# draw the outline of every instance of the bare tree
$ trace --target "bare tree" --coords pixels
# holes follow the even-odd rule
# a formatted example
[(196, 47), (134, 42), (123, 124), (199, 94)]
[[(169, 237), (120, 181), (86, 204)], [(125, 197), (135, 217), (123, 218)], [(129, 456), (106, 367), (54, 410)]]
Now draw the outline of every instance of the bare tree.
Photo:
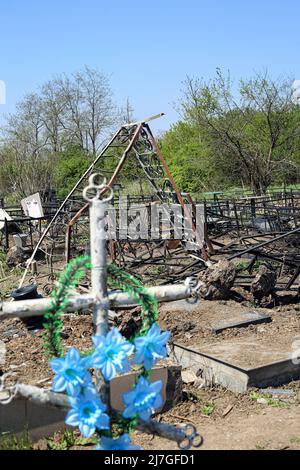
[(105, 132), (109, 130), (114, 123), (116, 116), (115, 111), (115, 107), (112, 100), (112, 92), (110, 88), (108, 77), (95, 70), (85, 67), (83, 71), (77, 72), (74, 76), (74, 82), (75, 84), (82, 102), (82, 120), (84, 124), (83, 126), (88, 138), (87, 150), (91, 150), (94, 156), (97, 152), (101, 143), (101, 137)]
[(184, 96), (181, 102), (181, 110), (184, 118), (197, 124), (199, 128), (199, 138), (205, 138), (216, 157), (227, 161), (229, 172), (235, 171), (244, 175), (245, 179), (257, 194), (263, 194), (278, 174), (293, 166), (299, 172), (299, 166), (295, 164), (293, 157), (300, 148), (299, 142), (300, 132), (300, 120), (299, 107), (294, 103), (292, 86), (293, 80), (289, 79), (275, 81), (269, 77), (267, 73), (256, 74), (254, 78), (247, 80), (240, 80), (239, 85), (235, 91), (229, 74), (225, 77), (218, 68), (216, 78), (208, 84), (196, 78), (187, 77), (184, 86)]
[[(58, 115), (59, 119), (55, 121), (56, 125), (63, 128), (65, 140), (68, 144), (77, 144), (94, 155), (96, 154), (104, 138), (106, 133), (114, 123), (116, 119), (115, 106), (112, 100), (112, 92), (110, 88), (108, 77), (95, 70), (86, 67), (81, 71), (77, 72), (70, 77), (65, 75), (57, 78), (47, 84), (55, 98), (55, 102), (54, 112), (59, 111)], [(57, 110), (57, 99), (59, 99), (60, 106)]]
[(95, 155), (111, 127), (118, 119), (112, 99), (112, 95), (108, 78), (96, 70), (87, 67), (69, 77), (65, 75), (56, 77), (46, 83), (40, 88), (38, 93), (32, 93), (25, 96), (17, 106), (15, 113), (9, 115), (1, 135), (3, 144), (0, 150), (1, 163), (0, 176), (2, 183), (9, 184), (18, 196), (23, 196), (48, 187), (53, 183), (55, 164), (61, 153), (68, 147), (78, 146), (90, 154)]
[(127, 97), (126, 101), (125, 106), (121, 108), (119, 112), (120, 120), (120, 124), (127, 124), (135, 121), (134, 114), (134, 109), (130, 102), (129, 98)]
[(4, 131), (4, 136), (5, 146), (1, 153), (2, 166), (6, 168), (6, 180), (9, 182), (11, 190), (21, 197), (49, 186), (51, 182), (51, 163), (49, 159), (49, 154), (48, 137), (45, 131), (42, 114), (43, 107), (40, 97), (36, 94), (29, 94), (18, 104), (16, 113), (9, 116)]
[(45, 83), (41, 88), (40, 98), (42, 103), (42, 119), (45, 132), (48, 137), (48, 141), (53, 152), (57, 153), (62, 151), (67, 141), (66, 129), (65, 126), (67, 102), (66, 98), (56, 80), (55, 79)]

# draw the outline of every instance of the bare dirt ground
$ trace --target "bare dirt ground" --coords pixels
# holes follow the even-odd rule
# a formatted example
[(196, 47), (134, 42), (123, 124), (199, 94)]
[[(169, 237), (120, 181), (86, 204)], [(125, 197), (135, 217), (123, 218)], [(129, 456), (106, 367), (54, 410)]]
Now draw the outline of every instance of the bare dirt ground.
[[(168, 329), (172, 334), (172, 341), (187, 345), (197, 344), (199, 348), (208, 344), (221, 343), (229, 339), (237, 340), (250, 338), (259, 343), (265, 344), (280, 350), (292, 350), (292, 341), (300, 337), (300, 304), (283, 306), (272, 309), (264, 309), (244, 307), (239, 303), (232, 301), (200, 301), (196, 306), (192, 306), (192, 312), (190, 306), (186, 303), (186, 311), (172, 307), (169, 303), (160, 307), (159, 323), (163, 329)], [(34, 333), (29, 331), (21, 320), (13, 319), (0, 322), (0, 338), (6, 345), (7, 353), (5, 369), (18, 369), (18, 375), (22, 381), (33, 384), (51, 375), (47, 359), (43, 350), (43, 330)], [(87, 350), (91, 348), (92, 319), (90, 315), (79, 315), (71, 314), (64, 317), (64, 326), (62, 331), (63, 341), (66, 349), (72, 345), (82, 350)], [(216, 335), (210, 331), (211, 326), (221, 320), (237, 317), (240, 312), (252, 310), (272, 316), (272, 322), (249, 326), (245, 328), (235, 328), (226, 330)], [(247, 361), (251, 364), (251, 354)]]
[[(251, 337), (257, 339), (263, 338), (271, 344), (280, 342), (283, 346), (287, 344), (286, 336), (290, 336), (291, 333), (295, 335), (300, 334), (300, 304), (280, 306), (272, 309), (258, 308), (251, 305), (246, 306), (232, 300), (226, 301), (209, 301), (201, 300), (198, 304), (194, 306), (188, 304), (183, 312), (184, 303), (181, 308), (176, 308), (171, 304), (166, 303), (161, 307), (159, 320), (162, 327), (171, 331), (173, 341), (186, 345), (194, 343), (198, 343), (203, 345), (213, 342), (219, 342), (233, 338), (242, 338)], [(271, 316), (273, 322), (254, 325), (250, 325), (246, 328), (236, 328), (225, 330), (217, 335), (214, 334), (210, 331), (212, 327), (225, 320), (238, 319), (241, 313), (250, 311), (260, 313)]]
[[(199, 399), (195, 402), (188, 400), (184, 401), (165, 413), (155, 416), (156, 420), (178, 426), (187, 423), (192, 423), (204, 439), (203, 445), (198, 449), (192, 448), (193, 451), (210, 450), (300, 450), (300, 382), (296, 381), (285, 387), (294, 392), (293, 398), (285, 401), (268, 404), (259, 404), (251, 398), (253, 391), (242, 394), (234, 394), (221, 388), (196, 390), (188, 386), (188, 390), (192, 393), (197, 393)], [(131, 440), (145, 450), (178, 450), (177, 443), (168, 440), (138, 432), (134, 432)], [(34, 449), (45, 450), (50, 449), (45, 438), (34, 444)], [(85, 450), (92, 449), (95, 444), (87, 442), (84, 446), (80, 445), (71, 446), (69, 450)], [(204, 404), (208, 407), (208, 403), (215, 408), (209, 417), (203, 414)], [(60, 442), (62, 433), (57, 433), (54, 437), (54, 441)]]
[[(2, 368), (3, 372), (11, 371), (15, 371), (19, 380), (26, 384), (37, 385), (47, 388), (52, 381), (53, 375), (49, 366), (47, 357), (44, 349), (43, 330), (36, 332), (32, 332), (28, 330), (23, 322), (17, 319), (5, 320), (0, 323), (0, 339), (6, 344), (6, 360), (5, 364)], [(69, 315), (64, 320), (64, 326), (62, 334), (65, 349), (72, 346), (76, 347), (82, 351), (90, 349), (92, 346), (91, 336), (92, 330), (92, 320), (91, 316), (81, 315)]]
[[(203, 446), (198, 450), (245, 450), (249, 449), (256, 450), (271, 449), (275, 450), (292, 449), (300, 450), (300, 400), (283, 408), (277, 408), (267, 405), (258, 405), (247, 396), (222, 396), (222, 391), (218, 391), (214, 398), (216, 408), (212, 415), (208, 417), (201, 415), (201, 405), (183, 403), (162, 416), (161, 421), (176, 424), (187, 422), (192, 422), (204, 439)], [(178, 449), (176, 443), (156, 437), (147, 436), (135, 432), (134, 441), (145, 449), (153, 450), (157, 449), (172, 450)], [(232, 405), (233, 409), (223, 418), (221, 413), (227, 411)], [(212, 392), (209, 392), (210, 400), (212, 400)], [(182, 419), (175, 418), (182, 415)]]
[[(263, 392), (250, 390), (242, 394), (235, 394), (220, 388), (198, 388), (193, 385), (184, 385), (184, 394), (183, 401), (168, 411), (157, 416), (160, 421), (178, 425), (186, 423), (193, 423), (204, 438), (202, 449), (300, 449), (300, 381), (295, 381), (280, 387), (293, 392), (290, 397), (278, 400), (264, 400), (260, 403)], [(240, 303), (233, 300), (223, 301), (202, 301), (195, 306), (184, 302), (178, 308), (174, 308), (174, 304), (165, 304), (160, 306), (159, 322), (161, 327), (171, 331), (173, 341), (186, 345), (204, 346), (212, 343), (221, 343), (227, 340), (253, 339), (258, 342), (286, 350), (291, 348), (291, 341), (300, 335), (300, 304), (287, 305), (266, 309), (258, 308), (247, 302)], [(43, 349), (42, 331), (30, 332), (21, 320), (14, 319), (0, 322), (0, 340), (4, 341), (7, 349), (6, 362), (1, 371), (14, 371), (20, 381), (46, 388), (51, 386), (53, 376)], [(64, 318), (63, 341), (65, 348), (74, 346), (83, 351), (91, 348), (92, 319), (90, 315), (69, 315)], [(240, 313), (250, 311), (266, 314), (272, 316), (272, 322), (240, 328), (228, 329), (217, 335), (211, 332), (211, 328), (222, 321), (240, 317)], [(136, 432), (133, 437), (134, 441), (145, 449), (177, 449), (177, 444), (160, 438), (149, 436)], [(0, 284), (1, 295), (7, 298), (11, 289), (16, 288), (19, 275)], [(45, 295), (43, 288), (51, 284), (45, 271), (38, 277), (39, 291)], [(248, 363), (253, 358), (249, 354)]]
[[(287, 399), (275, 400), (259, 403), (256, 398), (264, 397), (262, 391), (256, 391), (256, 395), (250, 390), (242, 394), (234, 394), (221, 388), (198, 388), (185, 384), (184, 400), (169, 411), (156, 417), (161, 421), (178, 425), (191, 422), (204, 437), (204, 443), (201, 449), (300, 449), (300, 381), (295, 381), (282, 387), (293, 392), (292, 396)], [(245, 328), (227, 330), (217, 336), (208, 329), (221, 319), (230, 318), (242, 310), (247, 312), (251, 309), (231, 300), (229, 301), (201, 301), (197, 307), (193, 306), (193, 315), (188, 304), (186, 311), (173, 309), (167, 304), (160, 308), (160, 322), (162, 327), (170, 329), (174, 340), (186, 344), (193, 342), (204, 345), (212, 341), (221, 342), (230, 338), (264, 338), (270, 345), (275, 343), (285, 348), (288, 346), (286, 339), (300, 334), (300, 305), (291, 305), (270, 309), (253, 309), (271, 315), (272, 323), (249, 326)], [(0, 323), (0, 339), (5, 342), (7, 349), (6, 364), (2, 371), (14, 370), (20, 381), (44, 387), (49, 387), (53, 377), (42, 347), (43, 341), (41, 331), (36, 333), (29, 332), (21, 320), (7, 320)], [(92, 318), (88, 315), (69, 315), (64, 318), (63, 341), (66, 349), (72, 345), (82, 350), (88, 350), (91, 346)], [(146, 449), (177, 449), (176, 443), (136, 432), (133, 437), (134, 441)]]

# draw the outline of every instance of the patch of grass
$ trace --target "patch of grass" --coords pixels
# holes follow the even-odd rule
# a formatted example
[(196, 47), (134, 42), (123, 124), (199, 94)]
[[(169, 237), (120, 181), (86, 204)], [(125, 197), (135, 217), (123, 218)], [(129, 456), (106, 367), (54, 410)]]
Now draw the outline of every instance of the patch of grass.
[(81, 446), (92, 445), (96, 445), (98, 441), (98, 438), (95, 436), (94, 438), (93, 436), (89, 438), (79, 437), (76, 440), (76, 445)]
[(15, 274), (15, 270), (12, 274), (14, 274), (15, 277), (11, 280), (10, 280), (5, 283), (0, 284), (0, 288), (1, 294), (2, 297), (6, 297), (10, 296), (11, 292), (17, 288), (17, 280), (19, 276), (20, 278), (21, 272), (20, 270), (20, 274)]
[(241, 271), (246, 269), (249, 265), (249, 262), (247, 261), (241, 261), (236, 264), (236, 269)]
[(2, 250), (0, 248), (0, 279), (9, 273), (9, 269), (6, 262), (6, 253)]
[(266, 400), (266, 405), (271, 406), (275, 408), (287, 408), (289, 407), (288, 403), (282, 401), (278, 399), (279, 400), (274, 400), (270, 395), (264, 394), (260, 394), (256, 392), (252, 391), (249, 396), (252, 400), (257, 401), (257, 400), (262, 398)]
[(1, 296), (4, 297), (9, 296), (12, 290), (16, 289), (16, 279), (22, 275), (23, 271), (19, 266), (13, 267), (8, 266), (6, 260), (6, 253), (0, 249), (0, 279), (4, 279), (7, 277), (8, 279), (4, 281), (0, 284)]
[[(248, 270), (250, 267), (251, 262), (244, 260), (246, 261), (239, 261), (235, 266), (238, 271)], [(260, 266), (264, 265), (265, 263), (264, 261), (256, 260), (252, 268), (253, 272), (257, 272), (259, 270)]]
[(258, 271), (259, 267), (265, 264), (263, 261), (257, 260), (254, 264), (253, 269), (254, 271)]
[[(227, 198), (253, 196), (253, 192), (250, 188), (234, 187), (229, 188), (223, 188), (222, 192), (221, 199)], [(213, 195), (210, 191), (209, 193), (205, 192), (198, 192), (190, 194), (195, 200), (204, 198), (208, 200), (213, 200)], [(275, 185), (269, 187), (266, 194), (278, 193), (283, 191), (283, 185)], [(290, 184), (285, 187), (288, 192), (290, 189), (296, 190), (300, 190), (300, 184)]]
[(162, 265), (156, 265), (158, 266), (153, 266), (151, 267), (151, 271), (150, 271), (152, 275), (160, 275), (166, 272), (166, 266)]
[(25, 431), (20, 435), (18, 436), (14, 434), (8, 433), (4, 433), (0, 435), (0, 450), (32, 450), (33, 448), (33, 444), (29, 436), (27, 431)]
[(198, 403), (202, 405), (201, 409), (201, 413), (206, 416), (211, 416), (215, 409), (215, 405), (212, 403), (203, 399), (199, 393), (195, 390), (185, 390), (184, 392), (184, 396), (187, 401), (190, 401), (194, 403)]
[(206, 416), (211, 416), (215, 409), (215, 405), (213, 404), (208, 404), (204, 406), (201, 409), (201, 413)]
[(0, 262), (4, 262), (2, 263), (6, 262), (6, 255), (4, 251), (0, 249)]
[(291, 436), (290, 443), (293, 444), (300, 444), (300, 437), (294, 436), (292, 438)]
[(268, 405), (269, 405), (275, 408), (288, 408), (289, 406), (289, 404), (280, 400), (274, 400), (270, 398), (268, 401)]
[(66, 450), (76, 444), (76, 438), (73, 431), (71, 431), (67, 429), (66, 429), (61, 433), (55, 433), (53, 437), (48, 439), (46, 439), (48, 447), (51, 450)]
[(260, 397), (261, 399), (261, 395), (256, 392), (252, 391), (249, 395), (249, 396), (252, 400), (257, 401)]
[(267, 441), (260, 441), (255, 444), (256, 451), (257, 450), (266, 450), (268, 447), (270, 443)]
[(80, 436), (76, 435), (76, 432), (66, 429), (62, 432), (58, 432), (53, 435), (53, 437), (46, 439), (48, 448), (50, 450), (67, 450), (74, 446), (79, 446), (92, 445), (97, 443), (97, 437), (84, 438)]

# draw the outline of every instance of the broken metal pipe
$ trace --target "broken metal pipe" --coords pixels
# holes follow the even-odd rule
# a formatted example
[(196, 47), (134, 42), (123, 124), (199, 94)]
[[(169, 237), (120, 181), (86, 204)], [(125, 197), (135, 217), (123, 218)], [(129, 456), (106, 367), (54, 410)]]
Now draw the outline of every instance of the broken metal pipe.
[[(44, 314), (51, 304), (51, 298), (36, 299), (13, 302), (4, 302), (0, 300), (0, 320), (13, 317), (24, 318), (32, 316), (38, 316)], [(151, 287), (147, 290), (155, 296), (158, 302), (164, 302), (187, 299), (196, 294), (199, 284), (195, 287), (191, 287), (191, 278), (187, 278), (185, 284), (158, 286)], [(85, 310), (92, 308), (96, 297), (92, 294), (76, 295), (70, 297), (68, 306), (66, 308), (66, 312), (73, 312)], [(108, 291), (109, 308), (125, 308), (137, 306), (137, 302), (127, 293), (116, 291)]]
[[(68, 409), (70, 406), (67, 396), (64, 394), (57, 393), (34, 386), (33, 386), (20, 383), (16, 385), (16, 396), (20, 396), (41, 405), (51, 405), (59, 408)], [(157, 422), (157, 421), (151, 419), (147, 422), (140, 420), (137, 425), (137, 429), (146, 433), (155, 435), (178, 442), (179, 443), (187, 439), (187, 436), (184, 430), (171, 425)]]

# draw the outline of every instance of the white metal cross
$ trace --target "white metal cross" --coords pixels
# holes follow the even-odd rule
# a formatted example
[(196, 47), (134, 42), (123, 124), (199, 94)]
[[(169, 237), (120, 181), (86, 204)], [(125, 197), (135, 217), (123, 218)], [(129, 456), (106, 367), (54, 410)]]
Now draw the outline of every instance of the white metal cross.
[[(106, 181), (98, 174), (92, 174), (89, 179), (89, 185), (83, 190), (83, 197), (89, 202), (90, 210), (90, 229), (91, 263), (92, 267), (91, 276), (91, 293), (82, 295), (74, 295), (69, 300), (67, 311), (77, 311), (93, 308), (93, 320), (94, 330), (97, 335), (106, 335), (109, 329), (108, 320), (109, 307), (134, 305), (136, 301), (127, 294), (116, 291), (107, 291), (107, 255), (106, 250), (105, 215), (108, 208), (108, 204), (113, 195), (112, 189), (106, 185)], [(7, 391), (7, 396), (0, 400), (0, 404), (8, 404), (17, 394), (40, 404), (50, 404), (64, 408), (69, 408), (69, 402), (66, 395), (56, 393), (36, 387), (16, 382), (14, 385), (6, 386), (5, 381), (11, 374), (7, 373), (0, 377), (0, 391)], [(191, 446), (198, 447), (202, 444), (202, 439), (193, 425), (188, 424), (180, 428), (152, 420), (146, 421), (139, 420), (137, 429), (169, 439), (176, 441), (181, 449), (188, 450)], [(12, 317), (24, 318), (43, 314), (51, 303), (51, 299), (35, 299), (15, 302), (0, 302), (0, 320)], [(159, 302), (184, 299), (188, 299), (196, 296), (199, 286), (194, 279), (188, 278), (183, 284), (164, 286), (156, 286), (148, 289)], [(97, 375), (96, 386), (103, 402), (108, 403), (109, 397), (109, 384), (104, 381), (102, 377)]]

